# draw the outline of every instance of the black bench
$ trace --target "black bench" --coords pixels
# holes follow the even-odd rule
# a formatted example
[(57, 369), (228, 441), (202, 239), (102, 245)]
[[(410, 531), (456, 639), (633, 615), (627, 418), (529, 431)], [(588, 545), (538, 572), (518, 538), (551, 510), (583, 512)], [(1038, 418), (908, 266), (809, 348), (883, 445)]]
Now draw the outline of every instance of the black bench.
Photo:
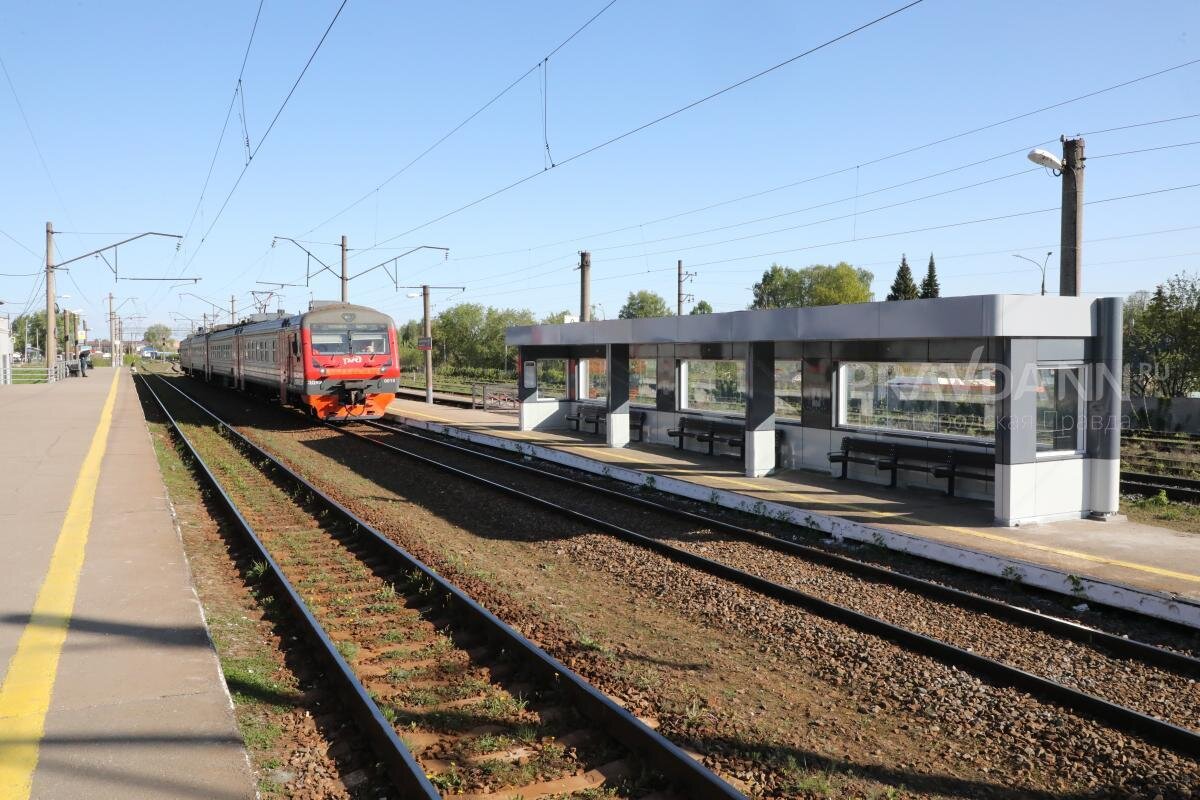
[(995, 459), (992, 453), (979, 451), (949, 450), (949, 455), (943, 463), (934, 466), (932, 474), (938, 477), (944, 477), (948, 479), (947, 492), (948, 496), (954, 496), (956, 478), (964, 478), (990, 482), (994, 481), (994, 473)]
[[(646, 411), (630, 411), (628, 415), (629, 419), (629, 428), (631, 435), (636, 431), (638, 443), (644, 441), (644, 430), (646, 415)], [(593, 424), (593, 433), (599, 434), (600, 425), (607, 425), (608, 413), (607, 409), (603, 409), (584, 416), (583, 423)]]
[(745, 436), (744, 423), (682, 416), (678, 422), (678, 426), (667, 431), (669, 437), (678, 439), (677, 449), (684, 449), (684, 443), (687, 438), (693, 438), (708, 445), (708, 454), (713, 456), (716, 444), (720, 443), (737, 449), (739, 456), (744, 454)]
[[(567, 420), (573, 422), (576, 430), (580, 430), (580, 424), (587, 424), (592, 426), (592, 433), (598, 435), (600, 431), (600, 427), (607, 424), (608, 412), (605, 408), (596, 406), (582, 408), (576, 407), (574, 414), (566, 416)], [(629, 426), (631, 435), (636, 431), (638, 443), (644, 441), (644, 429), (646, 418), (646, 411), (630, 411), (629, 416)]]
[(566, 421), (572, 423), (574, 430), (579, 431), (581, 423), (591, 411), (587, 406), (577, 405), (572, 406), (571, 411), (565, 417)]
[(891, 473), (889, 486), (895, 487), (897, 480), (897, 460), (896, 447), (894, 443), (845, 436), (842, 441), (840, 450), (828, 452), (829, 463), (841, 463), (840, 479), (846, 479), (848, 474), (848, 464), (855, 463), (875, 466), (879, 470), (885, 470)]
[(709, 456), (714, 454), (715, 445), (719, 443), (737, 449), (739, 457), (744, 456), (745, 438), (745, 426), (743, 422), (726, 422), (714, 420), (708, 422), (708, 428), (696, 437), (697, 441), (707, 443)]
[(685, 438), (696, 438), (701, 433), (702, 429), (703, 420), (681, 416), (678, 420), (677, 427), (668, 429), (666, 434), (672, 438), (678, 438), (679, 441), (677, 445), (678, 449), (684, 449)]
[(923, 472), (948, 479), (947, 495), (954, 496), (956, 478), (966, 478), (987, 481), (995, 480), (993, 474), (987, 471), (994, 466), (994, 457), (991, 453), (902, 442), (889, 442), (845, 436), (839, 450), (830, 452), (828, 456), (830, 463), (841, 463), (840, 479), (847, 478), (848, 463), (872, 465), (878, 470), (890, 472), (889, 487), (896, 487), (898, 472), (902, 470)]

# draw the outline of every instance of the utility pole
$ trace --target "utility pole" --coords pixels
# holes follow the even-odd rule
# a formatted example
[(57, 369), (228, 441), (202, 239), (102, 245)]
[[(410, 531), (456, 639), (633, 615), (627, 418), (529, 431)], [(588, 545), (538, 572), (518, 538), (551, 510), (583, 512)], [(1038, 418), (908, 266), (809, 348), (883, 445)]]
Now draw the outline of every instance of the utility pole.
[(1063, 137), (1062, 198), (1060, 254), (1060, 296), (1079, 296), (1082, 288), (1082, 278), (1080, 264), (1080, 248), (1082, 241), (1082, 226), (1084, 179), (1084, 142), (1083, 138), (1069, 139)]
[(236, 324), (236, 313), (235, 308), (236, 296), (231, 293), (230, 302), (230, 324)]
[(589, 251), (581, 251), (579, 268), (581, 272), (581, 293), (580, 322), (586, 322), (591, 321), (590, 282), (591, 255)]
[(53, 249), (53, 226), (49, 220), (46, 224), (46, 280), (47, 336), (45, 352), (48, 371), (54, 369), (57, 353), (55, 291), (55, 279)]
[(426, 404), (433, 405), (433, 371), (431, 337), (432, 337), (430, 307), (430, 285), (422, 285), (423, 311), (423, 335), (431, 345), (424, 350), (424, 358), (426, 394)]
[(341, 235), (341, 303), (348, 303), (348, 286), (349, 282), (347, 256), (347, 239), (346, 235)]

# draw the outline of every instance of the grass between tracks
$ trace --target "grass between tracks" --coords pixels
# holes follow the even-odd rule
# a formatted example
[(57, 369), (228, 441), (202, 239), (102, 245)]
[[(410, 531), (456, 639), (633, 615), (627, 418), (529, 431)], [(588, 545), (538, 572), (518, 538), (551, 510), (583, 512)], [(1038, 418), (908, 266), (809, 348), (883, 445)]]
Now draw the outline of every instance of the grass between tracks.
[[(290, 634), (270, 593), (259, 590), (266, 564), (240, 561), (223, 536), (221, 524), (208, 508), (205, 495), (168, 427), (155, 416), (150, 410), (147, 422), (163, 480), (170, 497), (193, 580), (234, 706), (234, 715), (256, 777), (259, 796), (266, 798), (292, 797), (303, 788), (317, 796), (346, 799), (357, 795), (379, 797), (362, 771), (344, 769), (328, 753), (330, 741), (322, 734), (314, 717), (330, 712), (321, 699), (310, 694), (297, 673), (312, 668), (301, 657), (292, 668), (282, 639)], [(348, 791), (346, 783), (357, 785), (361, 791)]]
[(1200, 533), (1200, 505), (1189, 503), (1173, 501), (1167, 498), (1165, 492), (1160, 492), (1157, 496), (1145, 497), (1126, 497), (1122, 499), (1121, 510), (1131, 521), (1163, 527), (1187, 533)]

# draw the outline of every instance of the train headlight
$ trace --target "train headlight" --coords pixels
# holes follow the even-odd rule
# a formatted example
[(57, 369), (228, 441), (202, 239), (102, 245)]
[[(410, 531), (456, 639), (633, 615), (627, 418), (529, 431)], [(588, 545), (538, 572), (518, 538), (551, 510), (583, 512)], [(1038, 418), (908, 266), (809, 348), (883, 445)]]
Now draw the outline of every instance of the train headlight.
[(380, 374), (382, 374), (386, 372), (386, 366), (381, 366), (378, 370)]
[(327, 374), (327, 369), (323, 368), (322, 367), (318, 373), (322, 376), (326, 376)]

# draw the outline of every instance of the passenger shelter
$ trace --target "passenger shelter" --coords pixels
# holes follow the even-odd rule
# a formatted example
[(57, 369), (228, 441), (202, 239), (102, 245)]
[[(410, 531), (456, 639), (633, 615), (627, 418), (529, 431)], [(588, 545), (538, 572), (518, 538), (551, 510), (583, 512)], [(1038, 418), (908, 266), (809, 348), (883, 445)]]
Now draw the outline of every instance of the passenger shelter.
[(604, 436), (609, 447), (626, 447), (633, 440), (743, 459), (747, 477), (759, 477), (778, 469), (806, 469), (903, 488), (920, 487), (993, 502), (995, 523), (1008, 526), (1089, 516), (1106, 519), (1118, 510), (1121, 407), (1121, 299), (985, 294), (981, 296), (511, 327), (505, 341), (519, 349), (518, 395), (520, 430), (565, 430)]

